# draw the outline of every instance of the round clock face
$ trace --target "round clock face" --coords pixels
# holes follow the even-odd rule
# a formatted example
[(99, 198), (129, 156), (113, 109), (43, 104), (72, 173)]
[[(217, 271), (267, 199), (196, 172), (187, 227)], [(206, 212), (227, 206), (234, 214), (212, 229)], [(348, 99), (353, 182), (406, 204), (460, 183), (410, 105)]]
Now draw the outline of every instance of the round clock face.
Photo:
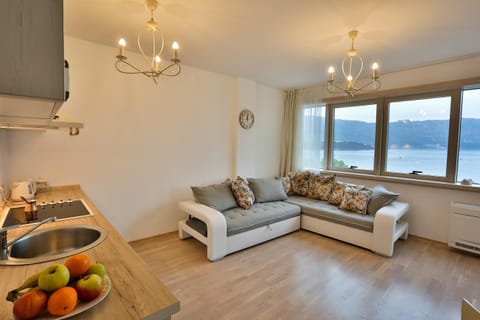
[(245, 109), (241, 111), (239, 117), (239, 124), (240, 124), (242, 128), (247, 129), (251, 128), (253, 126), (254, 122), (254, 116), (253, 112), (247, 109)]

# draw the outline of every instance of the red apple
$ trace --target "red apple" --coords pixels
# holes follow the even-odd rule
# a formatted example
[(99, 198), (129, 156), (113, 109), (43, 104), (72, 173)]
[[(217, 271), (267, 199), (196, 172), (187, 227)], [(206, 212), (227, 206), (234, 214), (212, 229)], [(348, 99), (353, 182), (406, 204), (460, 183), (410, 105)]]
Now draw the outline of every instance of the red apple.
[(35, 289), (26, 293), (16, 300), (13, 306), (13, 313), (17, 320), (23, 320), (32, 319), (41, 314), (46, 308), (48, 299), (48, 295), (44, 291), (39, 289)]
[(101, 294), (103, 287), (103, 278), (96, 274), (89, 274), (78, 280), (75, 286), (75, 290), (77, 291), (78, 297), (83, 302), (90, 301), (96, 298)]

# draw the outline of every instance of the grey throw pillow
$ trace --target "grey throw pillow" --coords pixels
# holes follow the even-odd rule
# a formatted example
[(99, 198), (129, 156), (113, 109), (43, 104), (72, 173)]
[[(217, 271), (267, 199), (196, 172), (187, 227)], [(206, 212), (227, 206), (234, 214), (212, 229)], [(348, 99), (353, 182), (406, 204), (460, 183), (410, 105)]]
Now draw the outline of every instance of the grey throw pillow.
[(369, 201), (367, 209), (367, 214), (371, 215), (375, 215), (378, 210), (383, 207), (390, 204), (390, 203), (398, 198), (399, 194), (388, 190), (382, 185), (379, 184), (372, 188), (372, 194)]
[(231, 189), (231, 183), (222, 183), (220, 184), (215, 184), (207, 186), (200, 187), (194, 186), (191, 187), (195, 201), (213, 208), (223, 212), (224, 211), (238, 206)]
[(248, 179), (249, 185), (255, 196), (255, 201), (259, 203), (264, 202), (279, 201), (288, 199), (282, 180), (278, 179), (271, 178), (259, 179), (252, 179)]

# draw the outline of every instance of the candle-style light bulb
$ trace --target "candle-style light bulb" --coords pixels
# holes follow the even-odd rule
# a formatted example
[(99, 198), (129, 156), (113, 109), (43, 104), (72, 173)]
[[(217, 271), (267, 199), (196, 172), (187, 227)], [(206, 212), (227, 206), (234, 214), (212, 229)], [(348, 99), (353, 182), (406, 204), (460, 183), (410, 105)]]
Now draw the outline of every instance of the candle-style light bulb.
[(177, 57), (179, 46), (178, 42), (174, 41), (172, 44), (173, 54), (173, 59), (176, 60), (177, 58)]
[(334, 71), (335, 71), (333, 66), (331, 66), (328, 68), (329, 80), (329, 81), (333, 81), (334, 79)]
[(348, 75), (347, 79), (350, 83), (353, 79), (354, 78), (350, 75)]
[(154, 69), (157, 73), (159, 71), (159, 67), (161, 60), (161, 59), (158, 55), (156, 56), (155, 57)]
[(126, 42), (124, 38), (122, 38), (118, 41), (119, 49), (119, 56), (123, 57), (125, 56), (125, 52)]
[(378, 69), (379, 67), (377, 63), (376, 62), (372, 64), (372, 77), (375, 81), (378, 77)]

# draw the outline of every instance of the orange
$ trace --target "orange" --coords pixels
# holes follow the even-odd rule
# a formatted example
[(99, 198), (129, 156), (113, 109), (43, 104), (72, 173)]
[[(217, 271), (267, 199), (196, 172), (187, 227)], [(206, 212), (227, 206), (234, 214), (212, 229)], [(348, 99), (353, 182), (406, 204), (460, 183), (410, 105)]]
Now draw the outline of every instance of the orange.
[(78, 297), (77, 293), (75, 289), (71, 287), (63, 287), (58, 289), (51, 294), (48, 300), (47, 305), (47, 310), (51, 315), (60, 316), (66, 315), (70, 313), (76, 306), (78, 301)]
[(66, 260), (64, 264), (68, 268), (70, 273), (70, 277), (73, 278), (79, 277), (85, 274), (88, 270), (90, 266), (90, 261), (87, 255), (83, 254), (77, 254), (70, 257)]

